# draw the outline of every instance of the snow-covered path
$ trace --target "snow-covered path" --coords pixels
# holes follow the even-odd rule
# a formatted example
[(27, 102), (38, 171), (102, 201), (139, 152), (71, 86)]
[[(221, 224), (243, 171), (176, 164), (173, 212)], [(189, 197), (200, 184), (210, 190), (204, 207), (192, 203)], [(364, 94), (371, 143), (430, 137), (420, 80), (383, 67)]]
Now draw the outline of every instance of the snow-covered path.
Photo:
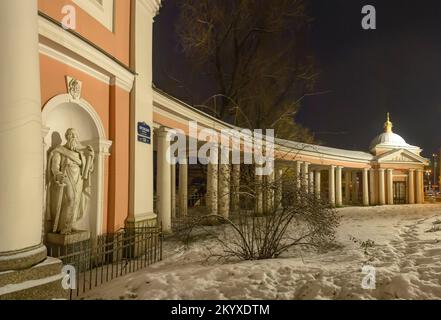
[[(263, 299), (441, 299), (441, 231), (427, 232), (441, 220), (441, 204), (413, 205), (374, 207), (356, 207), (339, 209), (342, 218), (337, 237), (339, 246), (335, 250), (322, 254), (303, 252), (293, 252), (292, 256), (273, 260), (251, 261), (224, 264), (206, 261), (210, 250), (219, 249), (217, 243), (209, 239), (191, 245), (189, 249), (185, 250), (175, 242), (165, 242), (165, 260), (148, 268), (115, 280), (88, 293), (86, 299)], [(375, 267), (376, 275), (376, 289), (363, 289), (361, 283), (365, 276), (362, 272), (363, 265), (371, 265)], [(353, 237), (361, 241), (373, 240), (375, 244), (366, 255), (363, 249), (350, 238)]]

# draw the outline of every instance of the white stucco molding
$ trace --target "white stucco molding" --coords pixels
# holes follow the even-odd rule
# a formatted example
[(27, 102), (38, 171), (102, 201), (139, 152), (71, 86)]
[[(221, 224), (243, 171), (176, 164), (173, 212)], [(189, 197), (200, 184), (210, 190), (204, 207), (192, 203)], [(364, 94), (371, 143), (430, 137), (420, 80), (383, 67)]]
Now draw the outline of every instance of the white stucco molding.
[(61, 94), (54, 97), (49, 100), (45, 105), (42, 112), (42, 121), (44, 126), (46, 124), (48, 115), (58, 106), (64, 103), (75, 103), (88, 113), (90, 117), (91, 117), (97, 128), (100, 139), (107, 140), (105, 130), (100, 117), (93, 107), (84, 99), (82, 98), (77, 101), (72, 101), (70, 95), (66, 93), (67, 94)]
[[(48, 56), (82, 71), (104, 82), (116, 85), (125, 91), (130, 92), (133, 86), (135, 76), (128, 70), (83, 40), (43, 17), (39, 16), (40, 52)], [(116, 79), (111, 81), (112, 77)]]
[(139, 1), (142, 6), (143, 7), (147, 10), (148, 10), (152, 17), (156, 16), (161, 6), (161, 0), (136, 0)]
[(40, 43), (39, 46), (39, 53), (49, 57), (55, 60), (78, 70), (108, 85), (111, 84), (111, 80), (110, 76), (100, 71), (95, 68), (91, 67), (84, 63), (62, 52), (52, 48), (50, 46)]
[(407, 164), (416, 164), (427, 165), (429, 164), (429, 160), (414, 153), (408, 150), (404, 149), (395, 149), (390, 151), (389, 151), (380, 155), (376, 157), (375, 162), (378, 163), (386, 163)]

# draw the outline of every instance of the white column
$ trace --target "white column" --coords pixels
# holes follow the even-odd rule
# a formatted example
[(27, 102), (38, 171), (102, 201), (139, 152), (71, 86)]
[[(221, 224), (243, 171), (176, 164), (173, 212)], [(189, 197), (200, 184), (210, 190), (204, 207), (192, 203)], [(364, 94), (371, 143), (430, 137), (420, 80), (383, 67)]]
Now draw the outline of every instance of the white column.
[(335, 166), (333, 165), (332, 164), (329, 168), (329, 172), (328, 176), (329, 176), (328, 182), (329, 186), (328, 188), (329, 196), (329, 204), (331, 205), (335, 205)]
[(137, 141), (137, 126), (138, 122), (145, 122), (153, 129), (153, 101), (152, 78), (152, 55), (153, 21), (156, 3), (149, 7), (145, 5), (144, 1), (134, 1), (132, 7), (131, 22), (132, 34), (130, 46), (130, 51), (132, 55), (130, 61), (130, 66), (135, 75), (135, 78), (130, 98), (130, 155), (129, 214), (126, 222), (130, 225), (145, 225), (147, 221), (156, 218), (153, 209), (153, 136), (151, 144), (145, 144)]
[(158, 205), (157, 203), (159, 220), (162, 224), (163, 232), (171, 232), (171, 202), (172, 198), (171, 193), (171, 162), (169, 150), (170, 142), (167, 136), (167, 128), (161, 127), (156, 134), (157, 140), (157, 197)]
[(218, 177), (219, 171), (218, 173), (219, 167), (218, 162), (219, 156), (219, 152), (217, 148), (213, 149), (214, 155), (210, 155), (210, 160), (207, 166), (207, 186), (206, 203), (208, 211), (208, 214), (218, 214)]
[(385, 169), (378, 169), (378, 177), (379, 203), (381, 205), (385, 205), (386, 201), (385, 200), (385, 175), (384, 173)]
[(363, 186), (362, 187), (363, 201), (363, 205), (365, 206), (369, 206), (369, 186), (368, 175), (369, 169), (367, 168), (363, 168), (362, 175), (362, 182)]
[[(265, 185), (264, 196), (264, 203), (265, 211), (270, 212), (273, 210), (274, 202), (274, 187), (275, 173), (275, 169), (273, 168), (272, 172), (268, 174), (264, 177), (266, 181)], [(267, 163), (267, 166), (271, 166), (271, 164)]]
[(309, 171), (309, 163), (305, 162), (302, 164), (301, 171), (301, 182), (302, 188), (305, 193), (308, 193), (309, 189), (308, 185)]
[(353, 171), (351, 172), (352, 178), (352, 204), (358, 204), (359, 202), (359, 192), (357, 175), (357, 171)]
[(275, 209), (280, 208), (282, 203), (283, 189), (283, 170), (281, 169), (276, 169), (275, 172), (275, 186), (276, 188), (274, 198), (274, 203)]
[(182, 216), (186, 216), (188, 212), (188, 168), (187, 159), (181, 159), (181, 161), (179, 165), (179, 215)]
[(394, 204), (393, 195), (393, 169), (387, 169), (387, 204), (392, 205)]
[(171, 215), (172, 217), (176, 217), (176, 164), (171, 164)]
[(42, 245), (43, 199), (43, 148), (41, 110), (39, 61), (38, 47), (37, 0), (28, 1), (0, 1), (0, 41), (2, 45), (0, 56), (0, 237), (0, 271), (25, 268), (44, 260), (46, 256), (46, 248)]
[(369, 193), (370, 203), (371, 205), (375, 205), (377, 204), (376, 193), (376, 185), (375, 170), (373, 169), (369, 169)]
[(319, 170), (317, 170), (313, 173), (315, 173), (314, 182), (315, 192), (315, 194), (318, 200), (319, 199), (321, 198), (321, 171)]
[(295, 170), (294, 168), (295, 177), (297, 185), (297, 188), (300, 189), (301, 187), (301, 172), (302, 162), (300, 161), (295, 161)]
[(410, 169), (408, 173), (408, 200), (409, 204), (414, 204), (415, 202), (415, 186), (414, 182), (415, 176), (415, 171), (414, 169)]
[(219, 164), (219, 179), (218, 183), (219, 187), (218, 195), (219, 199), (219, 214), (225, 218), (229, 218), (230, 200), (230, 180), (231, 170), (229, 164)]
[(238, 212), (240, 208), (240, 164), (233, 164), (232, 166), (231, 179), (231, 192), (232, 190), (231, 199), (231, 208), (233, 212)]
[(314, 171), (310, 171), (309, 174), (309, 192), (310, 194), (314, 194)]
[(417, 170), (416, 171), (416, 201), (418, 204), (422, 204), (424, 201), (424, 194), (423, 175), (423, 170), (419, 169)]
[(346, 205), (350, 204), (351, 194), (350, 189), (351, 171), (346, 171), (344, 172), (345, 186), (345, 203)]
[(338, 166), (336, 168), (336, 178), (335, 176), (336, 184), (336, 192), (335, 190), (336, 198), (336, 206), (342, 206), (342, 167)]
[[(263, 191), (262, 189), (263, 177), (264, 176), (255, 174), (255, 183), (256, 193), (255, 197), (256, 201), (256, 213), (260, 214), (263, 213)], [(256, 169), (259, 168), (259, 164), (257, 164), (255, 165)]]

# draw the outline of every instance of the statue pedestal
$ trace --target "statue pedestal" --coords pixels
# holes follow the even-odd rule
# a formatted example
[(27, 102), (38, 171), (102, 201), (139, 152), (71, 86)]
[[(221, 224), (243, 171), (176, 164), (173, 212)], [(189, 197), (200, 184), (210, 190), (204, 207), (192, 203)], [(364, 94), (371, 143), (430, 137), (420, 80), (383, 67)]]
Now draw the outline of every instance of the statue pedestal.
[(47, 242), (49, 246), (53, 245), (58, 246), (65, 246), (85, 241), (90, 239), (90, 233), (91, 232), (87, 231), (78, 230), (66, 235), (57, 233), (48, 233), (47, 236)]
[(71, 265), (75, 266), (78, 272), (86, 270), (89, 268), (91, 251), (90, 232), (88, 231), (77, 230), (72, 232), (71, 234), (47, 233), (46, 244), (48, 252), (48, 256), (61, 259), (64, 265)]

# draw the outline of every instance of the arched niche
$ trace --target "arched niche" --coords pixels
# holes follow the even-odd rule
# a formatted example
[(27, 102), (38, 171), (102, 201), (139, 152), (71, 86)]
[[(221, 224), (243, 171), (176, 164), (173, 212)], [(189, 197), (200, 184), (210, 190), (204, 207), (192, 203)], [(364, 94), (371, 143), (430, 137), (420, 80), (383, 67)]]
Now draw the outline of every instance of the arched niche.
[[(84, 99), (73, 100), (69, 94), (61, 94), (48, 101), (44, 107), (42, 112), (43, 134), (43, 145), (45, 158), (45, 162), (44, 172), (47, 173), (47, 158), (50, 152), (56, 147), (66, 142), (64, 135), (68, 128), (75, 128), (78, 132), (80, 141), (83, 146), (91, 145), (95, 152), (95, 169), (92, 175), (92, 182), (91, 197), (88, 212), (73, 227), (77, 229), (90, 231), (93, 236), (102, 234), (103, 230), (104, 213), (105, 167), (105, 157), (109, 156), (109, 152), (112, 142), (106, 138), (104, 127), (100, 118), (93, 107)], [(45, 180), (45, 206), (46, 200), (47, 185)], [(50, 218), (46, 214), (46, 219)]]

